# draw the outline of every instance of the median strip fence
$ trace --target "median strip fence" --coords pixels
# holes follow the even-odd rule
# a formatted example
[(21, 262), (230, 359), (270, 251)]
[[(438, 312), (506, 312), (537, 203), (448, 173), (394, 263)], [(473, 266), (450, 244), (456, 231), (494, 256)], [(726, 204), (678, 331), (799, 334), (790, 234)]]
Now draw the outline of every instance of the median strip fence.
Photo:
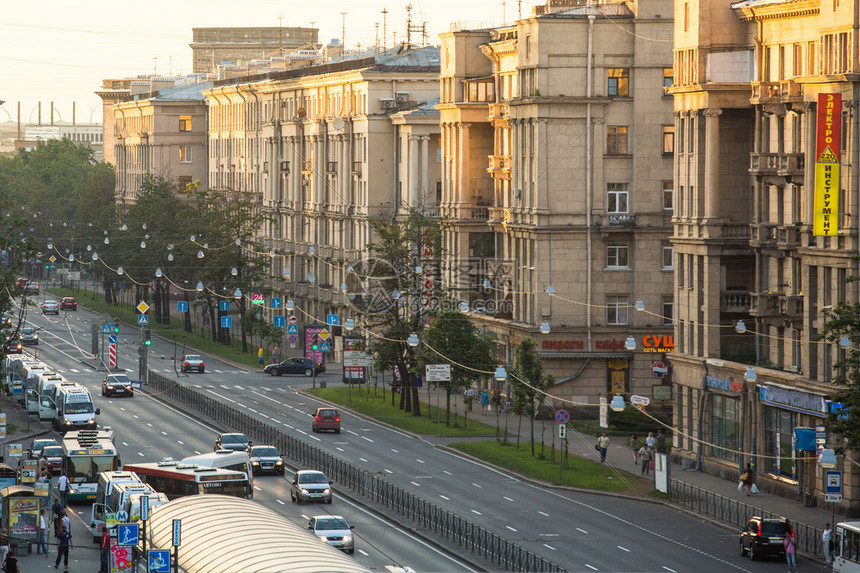
[(185, 407), (204, 415), (227, 427), (244, 433), (255, 442), (271, 444), (280, 452), (300, 465), (323, 471), (330, 479), (349, 488), (356, 493), (384, 506), (453, 542), (508, 570), (530, 572), (563, 573), (565, 569), (506, 539), (449, 511), (396, 486), (381, 477), (354, 466), (316, 447), (287, 434), (279, 428), (269, 425), (244, 409), (225, 404), (199, 390), (179, 383), (150, 370), (145, 390), (174, 406)]
[[(739, 500), (723, 496), (696, 486), (682, 482), (676, 479), (670, 479), (669, 500), (673, 503), (698, 515), (709, 518), (719, 523), (735, 527), (739, 530), (745, 527), (751, 517), (773, 518), (784, 517)], [(808, 556), (821, 559), (825, 557), (821, 538), (823, 529), (792, 520), (791, 523), (795, 533), (797, 550)]]

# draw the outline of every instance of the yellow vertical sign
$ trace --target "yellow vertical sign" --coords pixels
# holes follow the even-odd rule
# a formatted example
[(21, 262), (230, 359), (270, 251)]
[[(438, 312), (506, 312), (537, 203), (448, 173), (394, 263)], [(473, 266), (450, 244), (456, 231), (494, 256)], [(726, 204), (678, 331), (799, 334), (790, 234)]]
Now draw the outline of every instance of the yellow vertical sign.
[(822, 93), (818, 95), (815, 161), (814, 202), (814, 218), (813, 235), (818, 236), (837, 236), (838, 230), (841, 140), (841, 123), (842, 117), (841, 94)]

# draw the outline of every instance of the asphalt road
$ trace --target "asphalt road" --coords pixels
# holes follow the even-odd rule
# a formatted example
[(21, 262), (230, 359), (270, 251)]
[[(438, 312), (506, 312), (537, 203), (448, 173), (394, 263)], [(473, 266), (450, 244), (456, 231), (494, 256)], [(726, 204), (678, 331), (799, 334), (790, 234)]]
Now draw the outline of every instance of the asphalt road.
[[(572, 571), (686, 572), (708, 568), (718, 571), (777, 571), (785, 566), (779, 562), (752, 562), (739, 556), (737, 534), (659, 504), (597, 494), (567, 491), (528, 483), (479, 462), (461, 458), (412, 435), (342, 411), (342, 434), (315, 434), (310, 431), (310, 415), (321, 402), (295, 391), (309, 384), (303, 376), (268, 377), (259, 371), (246, 371), (207, 356), (205, 375), (175, 376), (172, 360), (174, 345), (153, 336), (149, 368), (206, 391), (214, 397), (246, 409), (306, 441), (327, 449), (353, 465), (384, 474), (394, 483), (460, 515)], [(98, 397), (101, 424), (115, 427), (124, 461), (155, 461), (165, 456), (180, 457), (211, 450), (216, 431), (141, 393), (132, 399)], [(455, 571), (467, 566), (448, 559), (403, 532), (404, 528), (378, 520), (339, 496), (332, 506), (295, 506), (290, 503), (287, 482), (280, 477), (259, 477), (255, 499), (303, 524), (312, 513), (340, 512), (356, 527), (357, 544), (356, 559), (371, 567), (397, 563), (422, 571)], [(90, 349), (90, 323), (98, 317), (83, 310), (61, 314), (60, 320), (31, 311), (28, 320), (42, 329), (40, 357), (72, 380), (80, 382), (96, 394), (103, 375), (84, 367), (79, 349)], [(135, 379), (137, 368), (137, 330), (122, 327), (119, 338), (120, 363)], [(328, 373), (317, 378), (333, 385), (339, 377), (335, 373)], [(606, 479), (625, 479), (608, 465)]]

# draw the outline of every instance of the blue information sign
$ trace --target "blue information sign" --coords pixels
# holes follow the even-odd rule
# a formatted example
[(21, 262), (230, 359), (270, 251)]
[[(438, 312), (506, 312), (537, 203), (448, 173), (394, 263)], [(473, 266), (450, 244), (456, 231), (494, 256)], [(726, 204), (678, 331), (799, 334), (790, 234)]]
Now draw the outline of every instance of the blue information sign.
[(825, 477), (825, 493), (830, 494), (842, 494), (842, 472), (838, 470), (827, 470)]
[(186, 301), (179, 301), (177, 304), (177, 311), (180, 312), (187, 312), (188, 310), (188, 302)]
[(289, 334), (293, 334), (297, 335), (298, 333), (298, 326), (295, 324), (290, 324), (287, 328), (287, 333)]
[(103, 334), (107, 333), (111, 333), (113, 330), (113, 324), (103, 324), (102, 327), (102, 332)]
[(273, 323), (274, 327), (284, 327), (286, 323), (285, 317), (282, 315), (277, 315), (273, 317)]
[(219, 310), (224, 311), (229, 311), (230, 309), (230, 302), (227, 300), (223, 300), (219, 302)]
[(319, 351), (323, 353), (327, 353), (331, 351), (330, 344), (328, 341), (323, 341), (320, 345)]
[(336, 314), (328, 314), (327, 317), (327, 324), (332, 326), (336, 326), (339, 325), (339, 316)]
[(232, 327), (232, 317), (228, 316), (225, 316), (221, 317), (221, 327), (224, 328), (228, 328)]
[(110, 344), (116, 344), (117, 342), (117, 337), (115, 334), (111, 334), (108, 338), (109, 345)]
[(282, 299), (278, 297), (271, 299), (271, 306), (273, 309), (277, 309), (282, 308)]
[(138, 314), (138, 325), (148, 325), (148, 315), (144, 314), (140, 314), (139, 316)]
[(117, 525), (117, 545), (126, 546), (137, 545), (139, 541), (139, 524), (135, 524), (121, 523)]
[(148, 563), (148, 573), (169, 573), (171, 561), (169, 550), (149, 550), (147, 559)]

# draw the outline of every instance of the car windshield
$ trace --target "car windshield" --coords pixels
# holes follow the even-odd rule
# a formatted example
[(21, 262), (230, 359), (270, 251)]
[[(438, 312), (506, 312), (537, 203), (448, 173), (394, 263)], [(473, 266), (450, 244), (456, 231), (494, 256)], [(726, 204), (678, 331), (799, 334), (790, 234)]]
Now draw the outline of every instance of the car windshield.
[(118, 384), (130, 384), (130, 379), (125, 375), (110, 375), (108, 381), (109, 383)]
[(337, 517), (325, 517), (317, 519), (315, 526), (315, 530), (332, 530), (349, 529), (347, 522), (343, 518)]
[(44, 448), (42, 452), (45, 457), (62, 457), (62, 446), (48, 446)]
[(63, 411), (64, 414), (84, 414), (93, 413), (93, 406), (91, 402), (66, 402)]
[(238, 434), (224, 434), (221, 438), (222, 444), (230, 443), (243, 444), (247, 443), (247, 440), (244, 435)]
[(21, 334), (24, 335), (30, 335), (35, 334), (35, 329), (30, 328), (26, 328), (21, 330)]
[(278, 451), (274, 447), (264, 446), (252, 448), (252, 455), (259, 457), (278, 457), (279, 455)]
[(298, 482), (303, 484), (312, 483), (321, 483), (323, 484), (328, 483), (326, 478), (324, 474), (320, 473), (305, 473), (299, 475)]
[(200, 361), (200, 356), (198, 355), (187, 355), (186, 357), (186, 361)]
[(783, 522), (763, 522), (761, 526), (761, 535), (771, 537), (782, 537), (788, 529), (787, 523)]

